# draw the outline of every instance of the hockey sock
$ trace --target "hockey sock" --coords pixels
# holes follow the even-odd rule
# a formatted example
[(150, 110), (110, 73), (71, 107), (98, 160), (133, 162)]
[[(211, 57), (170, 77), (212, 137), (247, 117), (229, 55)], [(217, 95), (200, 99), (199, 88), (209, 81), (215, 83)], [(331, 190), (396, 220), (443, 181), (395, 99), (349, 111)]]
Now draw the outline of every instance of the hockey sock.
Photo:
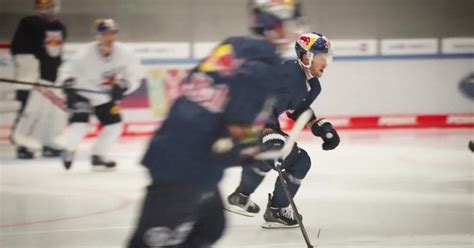
[(76, 122), (75, 123), (71, 123), (67, 128), (65, 134), (66, 145), (65, 146), (65, 150), (70, 151), (75, 151), (79, 145), (80, 142), (86, 133), (87, 133), (89, 125), (88, 123)]
[(122, 130), (122, 124), (120, 123), (114, 123), (116, 124), (105, 125), (101, 131), (97, 140), (93, 148), (92, 149), (92, 153), (93, 155), (97, 155), (102, 157), (105, 159), (107, 154), (114, 143), (117, 141), (121, 134)]

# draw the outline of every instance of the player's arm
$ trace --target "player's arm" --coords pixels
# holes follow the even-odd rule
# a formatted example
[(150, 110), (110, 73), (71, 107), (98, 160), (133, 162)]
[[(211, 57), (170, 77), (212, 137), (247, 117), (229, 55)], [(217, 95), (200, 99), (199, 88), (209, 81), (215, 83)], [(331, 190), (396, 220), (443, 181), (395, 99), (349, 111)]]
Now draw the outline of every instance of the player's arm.
[(257, 130), (249, 125), (231, 124), (227, 126), (226, 134), (215, 142), (212, 148), (212, 158), (214, 163), (227, 167), (233, 166), (237, 166), (242, 164), (246, 164), (247, 161), (252, 159), (254, 156), (263, 151), (263, 148), (261, 140), (261, 129)]
[(138, 89), (140, 85), (146, 81), (145, 73), (140, 63), (140, 61), (131, 51), (127, 51), (128, 54), (127, 59), (129, 61), (125, 70), (122, 78), (118, 78), (112, 88), (111, 92), (111, 96), (113, 101), (118, 101), (122, 100), (124, 96), (129, 94), (133, 92)]
[[(295, 120), (305, 111), (310, 108), (311, 105), (321, 92), (321, 86), (318, 78), (317, 77), (313, 77), (307, 81), (310, 86), (310, 90), (305, 97), (303, 101), (302, 101), (296, 106), (294, 111), (290, 113), (289, 111), (287, 115), (290, 119)], [(312, 119), (312, 120), (316, 119), (314, 115)]]
[[(246, 164), (258, 154), (267, 150), (266, 144), (262, 140), (263, 132), (265, 128), (265, 125), (270, 117), (275, 106), (276, 98), (271, 96), (265, 99), (264, 98), (263, 108), (255, 114), (232, 112), (233, 113), (231, 117), (227, 117), (226, 132), (223, 137), (215, 142), (212, 148), (214, 160), (218, 164), (226, 166), (233, 166)], [(234, 102), (233, 106), (237, 107), (241, 106), (238, 102)]]
[(29, 25), (28, 20), (29, 19), (25, 18), (20, 21), (20, 22), (15, 32), (13, 39), (11, 43), (11, 53), (12, 55), (23, 54), (34, 54), (34, 39), (33, 35), (34, 33), (32, 29), (31, 31), (31, 25)]
[(81, 87), (80, 84), (80, 76), (82, 72), (81, 67), (82, 62), (81, 61), (81, 55), (80, 55), (82, 51), (80, 51), (70, 59), (62, 63), (58, 70), (58, 73), (56, 81), (56, 85), (61, 85), (65, 87), (63, 92), (67, 95), (68, 100), (77, 97), (77, 92), (72, 88), (77, 88)]
[(38, 59), (35, 56), (34, 40), (33, 33), (27, 19), (22, 19), (19, 24), (15, 32), (11, 45), (11, 54), (12, 54), (15, 66), (15, 79), (23, 81), (29, 81), (36, 82), (40, 77), (40, 67)]
[[(333, 150), (338, 146), (340, 142), (340, 138), (336, 130), (330, 122), (323, 118), (318, 119), (314, 113), (310, 120), (307, 124), (306, 127), (311, 130), (311, 131), (316, 137), (320, 137), (323, 141), (323, 145), (322, 146), (323, 150)], [(297, 113), (302, 113), (306, 110), (310, 108), (310, 107), (303, 109), (299, 109)], [(290, 115), (287, 116), (292, 119)]]

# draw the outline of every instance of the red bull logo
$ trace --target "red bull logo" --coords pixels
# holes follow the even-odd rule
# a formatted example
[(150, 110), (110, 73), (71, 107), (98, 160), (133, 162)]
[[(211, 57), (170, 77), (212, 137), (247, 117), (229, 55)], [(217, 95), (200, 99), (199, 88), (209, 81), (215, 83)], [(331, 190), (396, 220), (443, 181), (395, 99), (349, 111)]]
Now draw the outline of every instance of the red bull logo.
[(106, 87), (112, 87), (112, 85), (114, 85), (116, 80), (115, 79), (115, 75), (110, 75), (112, 76), (104, 76), (103, 80), (101, 81), (100, 85)]
[(63, 39), (63, 35), (61, 31), (46, 31), (45, 35), (44, 46), (48, 53), (51, 57), (57, 57), (61, 55), (62, 53), (62, 49), (64, 41)]
[(310, 44), (311, 38), (306, 36), (301, 36), (299, 40), (300, 40), (300, 43), (302, 43), (306, 46), (308, 46)]
[(199, 70), (203, 72), (217, 72), (227, 75), (231, 74), (241, 65), (243, 61), (235, 57), (233, 53), (233, 49), (232, 45), (228, 44), (223, 44), (213, 50), (213, 51), (199, 67)]

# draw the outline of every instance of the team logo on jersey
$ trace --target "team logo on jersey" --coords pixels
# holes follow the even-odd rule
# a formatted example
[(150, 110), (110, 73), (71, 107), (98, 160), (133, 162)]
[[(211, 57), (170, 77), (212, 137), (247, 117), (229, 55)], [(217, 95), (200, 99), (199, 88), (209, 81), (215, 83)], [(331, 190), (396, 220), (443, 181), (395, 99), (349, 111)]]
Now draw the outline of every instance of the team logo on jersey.
[(120, 106), (117, 104), (115, 104), (110, 110), (109, 112), (111, 113), (109, 114), (116, 115), (120, 114), (121, 110)]
[[(122, 73), (125, 69), (126, 68), (122, 66), (122, 67), (115, 68), (108, 71), (103, 72), (102, 75), (102, 81), (100, 82), (100, 86), (104, 88), (109, 89), (123, 78)], [(125, 86), (121, 85), (123, 87), (127, 87)]]
[(235, 71), (243, 62), (243, 60), (236, 58), (233, 52), (233, 46), (229, 44), (222, 44), (213, 50), (212, 52), (199, 67), (198, 69), (203, 72), (217, 72), (223, 76), (228, 76), (232, 75)]
[(50, 57), (57, 57), (61, 55), (63, 50), (63, 43), (64, 43), (62, 31), (46, 31), (45, 35), (44, 46), (47, 52)]
[(106, 88), (110, 88), (115, 84), (116, 80), (116, 75), (106, 75), (108, 76), (104, 76), (100, 84), (101, 86)]

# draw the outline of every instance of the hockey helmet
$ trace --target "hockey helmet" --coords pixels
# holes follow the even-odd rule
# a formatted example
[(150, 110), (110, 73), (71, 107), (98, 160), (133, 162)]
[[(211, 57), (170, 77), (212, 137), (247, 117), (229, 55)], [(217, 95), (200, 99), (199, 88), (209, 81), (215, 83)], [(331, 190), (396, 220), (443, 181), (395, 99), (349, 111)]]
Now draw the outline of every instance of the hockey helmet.
[(60, 0), (34, 0), (35, 9), (41, 13), (48, 14), (48, 13), (52, 13), (54, 14), (59, 12), (60, 8)]
[(248, 4), (248, 9), (252, 18), (251, 20), (250, 27), (254, 33), (262, 35), (265, 31), (273, 29), (275, 26), (287, 21), (296, 20), (301, 17), (301, 11), (300, 4), (298, 0), (250, 0)]
[(95, 28), (95, 29), (98, 33), (113, 32), (118, 32), (118, 27), (116, 23), (113, 19), (97, 19), (94, 24)]
[(319, 54), (326, 55), (326, 59), (332, 59), (332, 54), (331, 45), (328, 39), (324, 35), (314, 32), (309, 33), (305, 33), (300, 35), (298, 39), (295, 43), (295, 49), (298, 60), (302, 63), (301, 59), (304, 54), (306, 54), (309, 61), (308, 65), (304, 64), (302, 65), (309, 67), (311, 64), (314, 57)]

